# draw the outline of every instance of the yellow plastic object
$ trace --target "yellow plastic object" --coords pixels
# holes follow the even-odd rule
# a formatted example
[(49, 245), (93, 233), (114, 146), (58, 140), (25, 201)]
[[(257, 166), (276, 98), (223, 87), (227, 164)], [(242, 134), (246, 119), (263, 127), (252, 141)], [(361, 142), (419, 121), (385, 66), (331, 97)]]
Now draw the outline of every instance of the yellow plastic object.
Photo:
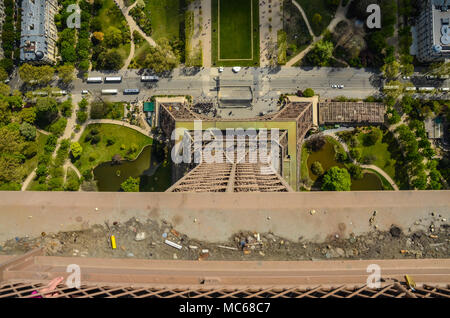
[(405, 275), (406, 284), (407, 284), (410, 289), (414, 291), (416, 286), (416, 285), (414, 281), (409, 275)]
[(111, 237), (111, 241), (112, 249), (116, 249), (116, 242), (115, 237), (113, 234)]

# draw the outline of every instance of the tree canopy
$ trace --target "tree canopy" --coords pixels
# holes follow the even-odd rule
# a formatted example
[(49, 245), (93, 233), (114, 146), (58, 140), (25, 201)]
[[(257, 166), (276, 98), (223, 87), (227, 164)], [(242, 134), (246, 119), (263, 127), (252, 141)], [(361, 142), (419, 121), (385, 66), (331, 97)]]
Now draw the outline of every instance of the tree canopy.
[(351, 187), (351, 180), (349, 172), (344, 168), (340, 168), (336, 166), (329, 169), (325, 174), (323, 178), (322, 190), (327, 191), (350, 191)]

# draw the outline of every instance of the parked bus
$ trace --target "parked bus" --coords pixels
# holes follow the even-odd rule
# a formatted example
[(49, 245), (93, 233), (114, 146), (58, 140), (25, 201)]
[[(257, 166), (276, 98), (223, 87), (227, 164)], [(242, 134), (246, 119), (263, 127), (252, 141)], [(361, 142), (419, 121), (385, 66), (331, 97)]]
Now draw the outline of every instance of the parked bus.
[(388, 90), (394, 90), (399, 89), (399, 86), (398, 85), (388, 86), (390, 85), (385, 85), (383, 88), (383, 89)]
[(139, 94), (140, 90), (138, 89), (126, 89), (122, 92), (125, 94)]
[(118, 93), (118, 90), (116, 89), (104, 89), (101, 91), (102, 95), (114, 95)]
[(67, 95), (67, 91), (63, 90), (59, 90), (61, 91), (53, 91), (52, 94), (55, 95)]
[(418, 89), (415, 87), (406, 87), (405, 90), (408, 91), (415, 91)]
[(432, 87), (421, 87), (420, 86), (419, 91), (432, 91), (436, 88)]
[(442, 87), (441, 89), (440, 87), (440, 91), (448, 92), (450, 89), (450, 88), (446, 87)]
[(101, 83), (103, 82), (103, 78), (101, 77), (88, 77), (86, 81), (88, 82), (86, 83)]
[(159, 77), (157, 76), (142, 76), (141, 79), (142, 82), (154, 82), (159, 81)]
[(35, 91), (31, 94), (34, 96), (48, 96), (48, 92), (40, 91)]
[(120, 83), (122, 81), (122, 77), (120, 76), (116, 76), (114, 77), (105, 77), (105, 83)]

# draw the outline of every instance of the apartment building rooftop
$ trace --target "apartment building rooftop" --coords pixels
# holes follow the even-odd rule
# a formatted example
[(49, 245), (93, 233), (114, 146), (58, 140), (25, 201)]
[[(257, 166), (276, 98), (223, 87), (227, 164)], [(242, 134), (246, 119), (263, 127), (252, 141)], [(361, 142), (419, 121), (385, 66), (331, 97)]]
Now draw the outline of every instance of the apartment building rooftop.
[(433, 14), (433, 41), (434, 45), (433, 49), (437, 52), (450, 51), (450, 0), (434, 0), (433, 3), (432, 16)]
[(54, 15), (57, 11), (57, 0), (24, 0), (22, 4), (22, 15), (20, 51), (20, 57), (21, 61), (26, 62), (31, 61), (47, 63), (56, 63), (56, 47), (57, 33), (56, 26), (54, 22)]

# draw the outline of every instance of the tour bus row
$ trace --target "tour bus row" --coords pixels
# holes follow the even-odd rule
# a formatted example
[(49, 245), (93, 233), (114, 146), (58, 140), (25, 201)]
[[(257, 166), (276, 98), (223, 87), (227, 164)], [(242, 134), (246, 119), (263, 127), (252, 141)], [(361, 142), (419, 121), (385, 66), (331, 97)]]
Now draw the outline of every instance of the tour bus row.
[[(110, 83), (118, 83), (122, 82), (122, 77), (120, 76), (114, 76), (110, 77), (105, 77), (103, 81), (103, 77), (88, 77), (86, 81), (88, 83), (103, 83), (101, 82)], [(142, 76), (141, 79), (142, 82), (154, 82), (159, 81), (159, 77), (157, 76)]]
[[(446, 87), (437, 88), (433, 87), (418, 87), (420, 88), (414, 87), (405, 87), (405, 91), (413, 91), (430, 92), (436, 90), (438, 90), (442, 92), (446, 92), (450, 91), (450, 88)], [(385, 90), (396, 90), (400, 88), (398, 85), (386, 85), (382, 88)]]

